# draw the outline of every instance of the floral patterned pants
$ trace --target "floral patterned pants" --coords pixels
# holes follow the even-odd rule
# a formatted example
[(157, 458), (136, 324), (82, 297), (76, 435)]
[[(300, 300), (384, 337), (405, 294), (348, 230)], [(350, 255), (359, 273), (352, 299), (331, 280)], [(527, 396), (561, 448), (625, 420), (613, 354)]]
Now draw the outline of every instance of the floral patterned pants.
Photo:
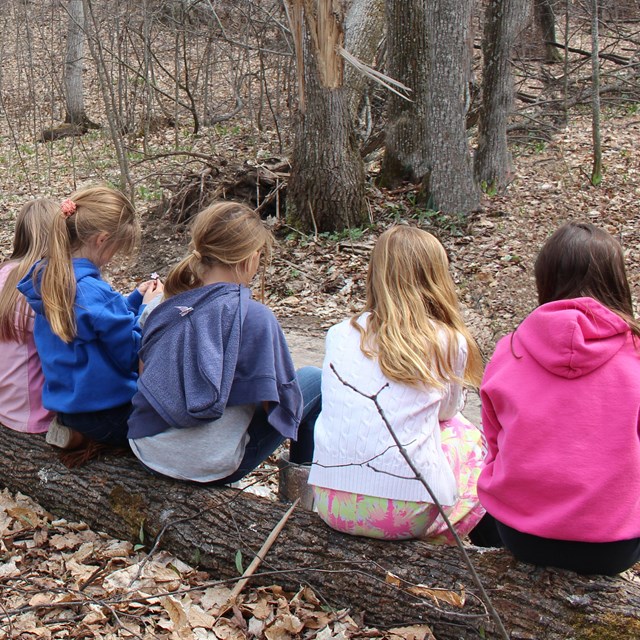
[[(388, 499), (314, 486), (315, 504), (314, 508), (325, 522), (334, 529), (350, 534), (389, 540), (400, 540), (418, 538), (434, 543), (454, 544), (454, 540), (436, 506), (431, 503)], [(477, 497), (477, 482), (485, 455), (482, 432), (461, 414), (457, 414), (454, 418), (440, 423), (442, 448), (457, 481), (459, 499), (455, 505), (442, 507), (457, 534), (462, 537), (468, 534), (482, 518), (485, 512)]]

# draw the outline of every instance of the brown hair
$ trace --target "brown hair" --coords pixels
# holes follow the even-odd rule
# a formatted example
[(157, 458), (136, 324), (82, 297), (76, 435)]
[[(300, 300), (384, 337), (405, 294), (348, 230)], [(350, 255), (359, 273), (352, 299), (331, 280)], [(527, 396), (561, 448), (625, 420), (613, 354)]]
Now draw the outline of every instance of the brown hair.
[(14, 262), (13, 266), (0, 293), (0, 341), (8, 341), (25, 342), (29, 315), (26, 301), (17, 289), (17, 285), (33, 265), (44, 256), (51, 224), (60, 211), (58, 203), (54, 199), (41, 198), (25, 203), (18, 214), (16, 220), (13, 247), (13, 251), (7, 262)]
[(217, 202), (198, 213), (191, 229), (192, 239), (189, 246), (191, 253), (170, 271), (164, 284), (164, 297), (168, 298), (184, 291), (203, 285), (202, 274), (203, 270), (217, 263), (229, 266), (238, 266), (257, 251), (263, 251), (262, 270), (262, 287), (264, 293), (264, 273), (273, 242), (273, 237), (256, 212), (244, 204), (233, 202)]
[[(381, 370), (390, 379), (408, 384), (425, 383), (439, 388), (452, 381), (478, 386), (482, 376), (482, 359), (476, 343), (462, 320), (454, 284), (450, 274), (446, 252), (438, 240), (428, 232), (399, 224), (387, 230), (379, 238), (373, 250), (368, 268), (366, 309), (370, 314), (365, 330), (357, 321), (360, 315), (353, 317), (350, 324), (361, 332), (361, 350), (369, 357), (377, 357)], [(462, 381), (456, 374), (455, 365), (458, 358), (458, 333), (464, 335), (468, 348), (468, 357)], [(443, 331), (447, 338), (444, 346), (442, 339)]]
[(117, 253), (132, 254), (139, 238), (140, 230), (133, 206), (123, 193), (106, 186), (94, 186), (77, 191), (70, 196), (72, 213), (65, 215), (60, 207), (52, 225), (46, 260), (41, 268), (37, 267), (33, 277), (37, 279), (42, 275), (40, 287), (45, 315), (53, 332), (66, 342), (72, 341), (77, 334), (74, 308), (76, 292), (76, 284), (71, 254), (86, 245), (100, 233), (109, 234), (103, 250), (117, 248)]
[(592, 297), (625, 320), (629, 325), (634, 334), (640, 336), (640, 326), (634, 318), (631, 293), (625, 269), (623, 251), (619, 242), (606, 231), (588, 223), (569, 222), (556, 230), (543, 246), (535, 262), (535, 275), (539, 304), (560, 300), (581, 297)]

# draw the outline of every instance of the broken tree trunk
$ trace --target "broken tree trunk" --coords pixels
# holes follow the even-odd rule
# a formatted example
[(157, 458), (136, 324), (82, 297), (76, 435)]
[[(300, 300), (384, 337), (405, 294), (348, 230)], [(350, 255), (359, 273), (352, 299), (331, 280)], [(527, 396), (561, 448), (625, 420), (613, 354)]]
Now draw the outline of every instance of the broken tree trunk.
[[(214, 579), (238, 577), (234, 558), (240, 549), (246, 558), (254, 555), (288, 507), (229, 488), (207, 488), (156, 477), (145, 472), (133, 457), (111, 457), (71, 471), (61, 464), (42, 436), (22, 434), (2, 428), (0, 440), (0, 485), (27, 494), (57, 516), (79, 520), (119, 538), (136, 540), (142, 527), (149, 542), (163, 531), (160, 546), (210, 572)], [(456, 548), (435, 546), (416, 541), (390, 543), (340, 534), (327, 528), (314, 513), (295, 511), (253, 580), (263, 584), (277, 583), (292, 590), (307, 583), (329, 603), (364, 611), (367, 623), (382, 625), (423, 621), (431, 626), (437, 638), (447, 640), (497, 636)], [(550, 571), (516, 562), (506, 551), (468, 549), (483, 582), (512, 638), (578, 639), (640, 637), (640, 579), (632, 571), (615, 578), (579, 576), (570, 572)], [(418, 583), (459, 593), (464, 590), (466, 603), (460, 608), (435, 599), (426, 592), (412, 592), (407, 588)], [(402, 587), (384, 582), (389, 571), (400, 578)]]

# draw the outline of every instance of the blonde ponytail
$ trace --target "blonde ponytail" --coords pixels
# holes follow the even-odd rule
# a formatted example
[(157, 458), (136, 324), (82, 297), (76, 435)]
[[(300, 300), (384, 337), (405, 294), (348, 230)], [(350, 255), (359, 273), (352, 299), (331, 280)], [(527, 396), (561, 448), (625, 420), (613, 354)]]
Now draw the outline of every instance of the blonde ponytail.
[(196, 254), (192, 253), (180, 261), (168, 274), (164, 284), (164, 295), (165, 299), (173, 296), (185, 291), (198, 287), (202, 285), (202, 281), (198, 273), (199, 260)]
[(40, 283), (44, 312), (53, 332), (66, 342), (71, 342), (77, 335), (75, 312), (76, 282), (72, 259), (73, 253), (88, 245), (99, 233), (107, 233), (107, 247), (117, 248), (117, 252), (131, 255), (139, 239), (140, 231), (133, 206), (123, 193), (106, 186), (96, 186), (76, 191), (58, 207), (58, 213), (53, 223), (49, 240), (47, 259), (34, 275), (36, 283), (41, 278)]
[(74, 308), (76, 289), (76, 282), (73, 270), (70, 235), (67, 229), (67, 221), (60, 212), (52, 224), (46, 263), (41, 263), (33, 275), (37, 283), (41, 271), (40, 291), (43, 304), (44, 314), (51, 327), (52, 332), (68, 343), (74, 339), (77, 333)]
[(238, 266), (258, 250), (263, 253), (262, 287), (264, 291), (264, 265), (269, 258), (273, 241), (273, 237), (256, 212), (244, 204), (233, 202), (216, 202), (200, 212), (196, 217), (191, 230), (190, 254), (172, 269), (165, 280), (164, 294), (166, 298), (203, 285), (202, 274), (204, 270), (216, 264), (231, 266)]

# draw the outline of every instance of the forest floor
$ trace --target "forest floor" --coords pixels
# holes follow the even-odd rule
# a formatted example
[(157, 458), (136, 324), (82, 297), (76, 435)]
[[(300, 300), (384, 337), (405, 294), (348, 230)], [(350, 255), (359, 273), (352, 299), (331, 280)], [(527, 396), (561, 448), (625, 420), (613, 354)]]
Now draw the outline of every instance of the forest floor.
[[(360, 309), (364, 300), (365, 277), (369, 254), (378, 235), (390, 225), (398, 223), (416, 225), (437, 235), (446, 248), (466, 320), (488, 359), (498, 338), (512, 330), (536, 304), (533, 268), (535, 257), (547, 236), (568, 220), (588, 221), (607, 229), (623, 243), (634, 301), (640, 292), (640, 206), (640, 158), (635, 150), (640, 136), (640, 116), (632, 109), (606, 110), (602, 130), (604, 154), (604, 181), (598, 188), (590, 185), (592, 149), (590, 117), (577, 114), (553, 141), (513, 147), (515, 170), (513, 181), (502, 194), (483, 197), (482, 210), (465, 218), (429, 211), (415, 204), (416, 188), (410, 184), (394, 191), (381, 190), (373, 185), (378, 162), (369, 163), (368, 199), (371, 224), (339, 234), (306, 235), (288, 227), (282, 219), (269, 218), (278, 242), (266, 279), (266, 301), (286, 327), (320, 336), (328, 327)], [(142, 249), (134, 265), (110, 268), (114, 281), (125, 289), (154, 271), (163, 276), (173, 264), (185, 255), (188, 239), (187, 228), (152, 213), (143, 218), (145, 229)]]
[[(415, 206), (411, 184), (390, 193), (368, 184), (371, 225), (342, 234), (305, 235), (288, 227), (278, 218), (269, 220), (279, 241), (267, 273), (266, 300), (292, 339), (297, 364), (320, 363), (323, 334), (329, 326), (362, 308), (367, 259), (377, 236), (391, 224), (404, 223), (420, 226), (438, 235), (447, 249), (467, 322), (488, 359), (498, 338), (514, 328), (536, 304), (532, 268), (537, 251), (550, 233), (566, 220), (588, 220), (614, 233), (624, 245), (634, 301), (640, 292), (639, 239), (640, 157), (636, 151), (640, 133), (640, 119), (634, 109), (606, 110), (603, 123), (604, 181), (598, 188), (590, 186), (591, 148), (590, 118), (575, 113), (567, 127), (550, 142), (514, 147), (515, 177), (504, 193), (483, 198), (483, 210), (465, 219), (440, 214)], [(136, 579), (144, 558), (144, 540), (122, 542), (88, 530), (82, 523), (68, 523), (45, 513), (25, 497), (5, 493), (0, 494), (0, 637), (41, 638), (239, 638), (251, 633), (269, 638), (424, 637), (425, 629), (375, 630), (366, 628), (359, 613), (326, 611), (309, 591), (287, 595), (277, 588), (247, 590), (243, 603), (218, 620), (210, 613), (228, 593), (227, 587), (208, 587), (211, 577), (163, 553), (156, 554)], [(87, 158), (103, 149), (100, 134), (92, 133), (80, 142), (64, 140), (20, 155), (19, 162), (9, 137), (3, 138), (5, 164), (0, 179), (0, 259), (10, 256), (14, 217), (20, 205), (34, 195), (67, 196), (74, 186), (111, 178), (110, 170), (68, 165), (72, 145), (84, 145)], [(140, 254), (132, 263), (110, 265), (107, 276), (124, 292), (156, 271), (163, 277), (187, 249), (187, 229), (152, 211), (155, 196), (148, 198), (149, 212), (140, 204), (145, 235)], [(242, 167), (249, 156), (258, 165), (260, 152), (247, 148), (240, 132), (217, 134), (216, 148), (229, 149), (229, 170)], [(120, 593), (121, 604), (106, 607), (103, 599)], [(144, 593), (153, 598), (142, 605), (137, 599)], [(375, 161), (368, 166), (372, 178), (377, 168)]]

